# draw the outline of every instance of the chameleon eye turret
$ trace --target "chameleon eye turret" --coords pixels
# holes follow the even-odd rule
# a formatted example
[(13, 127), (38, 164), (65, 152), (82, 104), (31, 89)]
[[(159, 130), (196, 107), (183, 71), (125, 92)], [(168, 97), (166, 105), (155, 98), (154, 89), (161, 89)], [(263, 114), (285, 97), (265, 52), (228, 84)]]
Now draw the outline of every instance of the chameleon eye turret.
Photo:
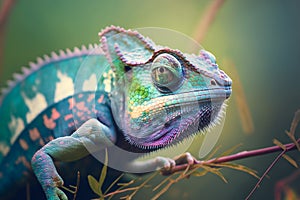
[(181, 65), (179, 61), (173, 56), (169, 54), (165, 53), (158, 55), (154, 60), (152, 64), (152, 70), (151, 74), (152, 76), (152, 80), (155, 86), (159, 91), (163, 93), (170, 92), (177, 90), (181, 84), (183, 80), (183, 70)]
[(216, 58), (212, 53), (208, 51), (203, 50), (200, 52), (200, 56), (201, 54), (205, 59), (209, 60), (212, 64), (217, 64)]

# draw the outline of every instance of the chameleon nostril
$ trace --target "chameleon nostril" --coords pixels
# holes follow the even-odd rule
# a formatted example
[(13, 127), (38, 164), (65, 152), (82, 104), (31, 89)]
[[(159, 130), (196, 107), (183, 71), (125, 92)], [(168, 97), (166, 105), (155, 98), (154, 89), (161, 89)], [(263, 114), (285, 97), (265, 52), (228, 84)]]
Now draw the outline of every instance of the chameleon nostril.
[(216, 81), (213, 79), (212, 78), (210, 82), (211, 84), (212, 85), (216, 85)]

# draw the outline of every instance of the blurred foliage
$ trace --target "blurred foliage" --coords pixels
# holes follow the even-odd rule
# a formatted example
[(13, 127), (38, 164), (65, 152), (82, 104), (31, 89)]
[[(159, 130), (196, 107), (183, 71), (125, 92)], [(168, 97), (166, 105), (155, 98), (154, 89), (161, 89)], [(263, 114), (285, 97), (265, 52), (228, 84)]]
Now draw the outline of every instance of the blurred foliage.
[[(229, 183), (221, 171), (224, 168), (226, 168), (244, 172), (255, 177), (259, 179), (257, 172), (245, 166), (238, 164), (227, 162), (222, 163), (206, 162), (196, 164), (192, 165), (187, 165), (185, 169), (173, 173), (166, 176), (158, 176), (160, 173), (156, 172), (151, 173), (151, 175), (137, 178), (133, 179), (126, 183), (118, 183), (119, 179), (125, 175), (121, 174), (104, 192), (103, 187), (104, 180), (108, 178), (107, 173), (108, 156), (106, 150), (106, 155), (104, 165), (102, 168), (100, 176), (98, 182), (93, 176), (89, 175), (88, 178), (89, 184), (92, 190), (99, 196), (99, 200), (110, 199), (116, 196), (116, 195), (120, 195), (120, 199), (130, 200), (135, 198), (137, 193), (149, 188), (152, 193), (151, 197), (147, 197), (152, 200), (156, 200), (160, 198), (168, 192), (171, 187), (178, 183), (191, 177), (192, 176), (197, 177), (201, 177), (211, 173), (217, 176), (226, 183)], [(228, 156), (238, 146), (231, 148), (220, 155), (222, 156)], [(160, 179), (162, 181), (156, 185), (152, 185), (153, 183), (151, 182), (155, 177)], [(111, 188), (116, 184), (120, 186), (117, 190), (110, 192), (110, 188)], [(215, 156), (212, 153), (211, 156)], [(161, 173), (164, 173), (162, 169)]]

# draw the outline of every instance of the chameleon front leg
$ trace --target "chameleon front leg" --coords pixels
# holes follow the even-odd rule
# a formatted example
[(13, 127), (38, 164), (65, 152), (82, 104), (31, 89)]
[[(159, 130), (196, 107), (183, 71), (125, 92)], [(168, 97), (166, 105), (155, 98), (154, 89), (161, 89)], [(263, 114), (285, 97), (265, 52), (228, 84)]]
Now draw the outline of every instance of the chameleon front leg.
[(67, 200), (67, 198), (63, 191), (58, 188), (63, 185), (63, 179), (59, 175), (57, 171), (53, 162), (56, 161), (63, 161), (68, 162), (77, 160), (86, 156), (92, 152), (90, 151), (97, 151), (112, 145), (116, 140), (116, 136), (114, 131), (97, 120), (95, 119), (91, 119), (86, 122), (70, 136), (61, 137), (53, 140), (48, 143), (38, 151), (34, 155), (31, 162), (33, 170), (36, 176), (41, 184), (44, 191), (48, 200)]

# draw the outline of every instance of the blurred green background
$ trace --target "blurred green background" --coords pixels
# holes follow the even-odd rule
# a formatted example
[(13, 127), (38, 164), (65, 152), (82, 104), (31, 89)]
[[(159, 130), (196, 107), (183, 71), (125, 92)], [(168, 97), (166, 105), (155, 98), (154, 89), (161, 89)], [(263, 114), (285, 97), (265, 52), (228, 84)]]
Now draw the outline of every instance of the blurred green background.
[[(201, 45), (206, 49), (214, 53), (221, 65), (224, 59), (229, 59), (233, 61), (239, 74), (253, 119), (255, 129), (252, 134), (244, 133), (238, 113), (235, 98), (230, 98), (224, 130), (218, 143), (224, 150), (240, 143), (244, 143), (240, 150), (254, 149), (273, 145), (271, 139), (276, 138), (284, 142), (290, 142), (283, 131), (288, 130), (295, 111), (300, 107), (300, 67), (299, 63), (300, 53), (300, 1), (296, 0), (284, 1), (280, 0), (264, 1), (228, 0), (222, 6)], [(152, 26), (173, 29), (192, 37), (207, 5), (212, 1), (204, 0), (166, 0), (162, 1), (116, 0), (105, 1), (95, 0), (82, 1), (76, 0), (56, 0), (48, 1), (32, 0), (20, 1), (16, 0), (6, 28), (4, 52), (0, 77), (0, 86), (4, 87), (7, 80), (11, 78), (14, 72), (20, 72), (20, 66), (26, 65), (30, 61), (34, 61), (36, 57), (58, 50), (98, 42), (98, 31), (111, 24), (129, 28), (147, 27)], [(214, 175), (196, 178), (191, 178), (175, 185), (160, 199), (244, 199), (257, 182), (255, 178), (243, 173), (229, 170), (222, 170), (229, 183), (224, 183)], [(276, 182), (290, 175), (295, 169), (286, 160), (280, 160), (251, 199), (274, 199), (274, 187)], [(257, 170), (261, 175), (277, 154), (256, 157), (237, 162)], [(298, 180), (293, 182), (293, 187), (300, 194), (300, 176)], [(150, 197), (148, 191), (141, 191), (137, 199)], [(299, 153), (295, 152), (290, 154), (299, 164), (300, 160)], [(227, 72), (231, 74), (229, 65)]]

